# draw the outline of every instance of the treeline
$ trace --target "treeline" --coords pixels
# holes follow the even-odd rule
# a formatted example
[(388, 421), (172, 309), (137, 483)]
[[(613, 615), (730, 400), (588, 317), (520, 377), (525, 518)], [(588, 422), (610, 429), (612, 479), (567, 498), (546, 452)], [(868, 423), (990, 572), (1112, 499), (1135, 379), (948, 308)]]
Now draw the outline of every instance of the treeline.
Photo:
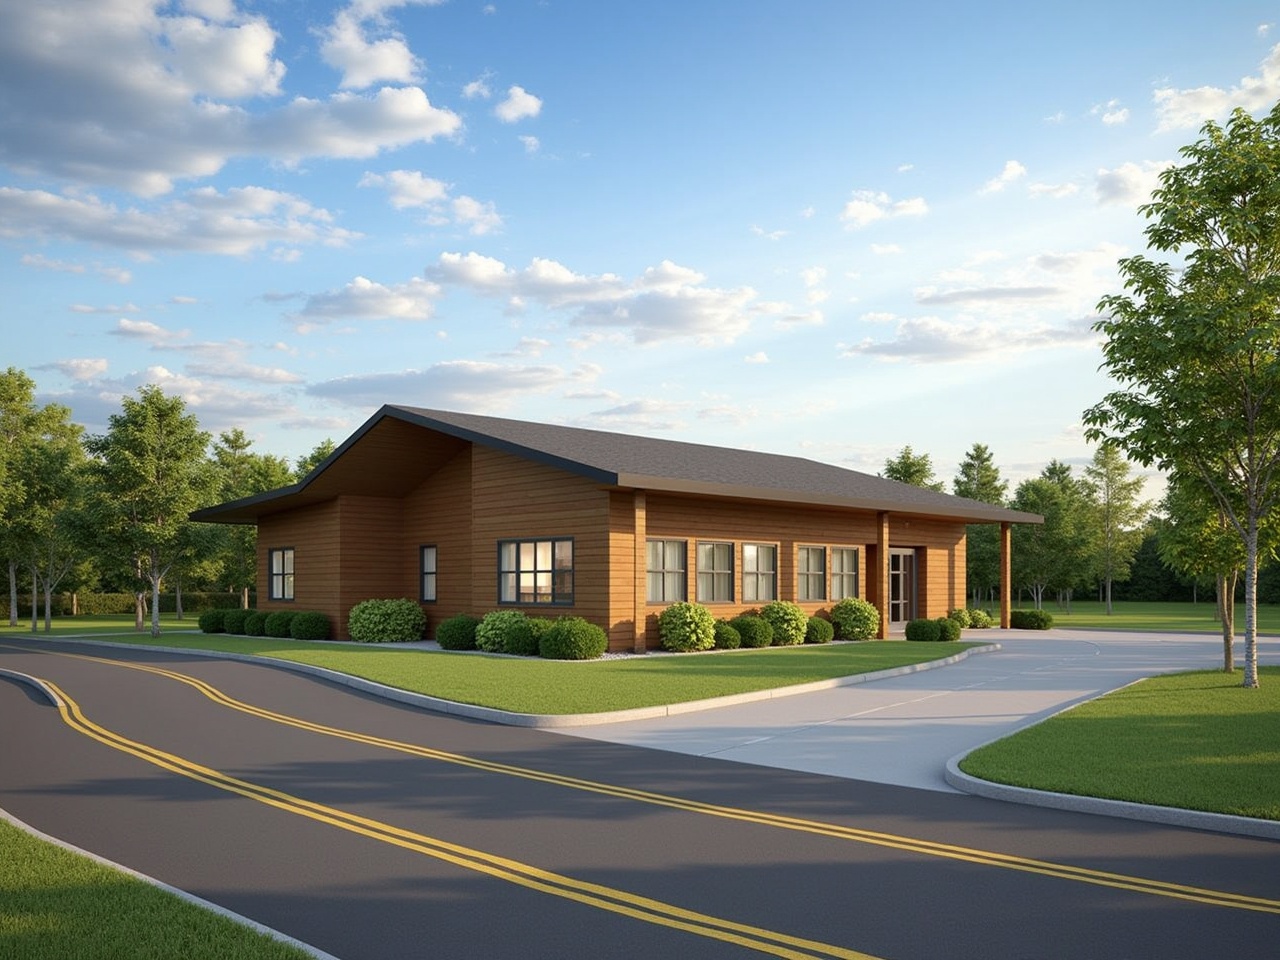
[(24, 372), (11, 367), (0, 375), (0, 554), (8, 573), (9, 624), (18, 624), (21, 593), (34, 630), (42, 611), (46, 630), (55, 611), (76, 603), (80, 595), (128, 595), (139, 631), (150, 613), (152, 633), (159, 633), (159, 612), (167, 607), (182, 613), (184, 595), (202, 594), (196, 606), (222, 604), (207, 595), (223, 595), (246, 607), (256, 579), (256, 533), (253, 527), (192, 523), (187, 517), (196, 509), (295, 483), (334, 451), (328, 440), (292, 466), (282, 457), (253, 451), (251, 442), (239, 428), (212, 438), (185, 409), (184, 401), (150, 384), (124, 400), (103, 435), (86, 435), (63, 404), (36, 405), (34, 381)]

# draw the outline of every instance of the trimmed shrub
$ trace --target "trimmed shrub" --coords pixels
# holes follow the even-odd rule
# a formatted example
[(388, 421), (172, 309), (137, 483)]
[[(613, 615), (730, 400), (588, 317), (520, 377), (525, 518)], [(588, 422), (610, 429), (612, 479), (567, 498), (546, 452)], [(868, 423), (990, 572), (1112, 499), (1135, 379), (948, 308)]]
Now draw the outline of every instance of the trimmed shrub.
[(492, 653), (508, 653), (508, 635), (516, 631), (525, 631), (527, 618), (523, 612), (516, 610), (491, 611), (483, 617), (475, 631), (475, 644), (477, 649)]
[(267, 614), (264, 626), (266, 636), (276, 638), (286, 638), (290, 636), (290, 627), (295, 611), (274, 611)]
[[(372, 599), (363, 601), (352, 607), (348, 620), (348, 631), (352, 640), (371, 643), (392, 642), (410, 642), (422, 639), (426, 628), (426, 617), (417, 601), (405, 598), (390, 599)], [(267, 624), (270, 633), (270, 617)]]
[(716, 643), (715, 618), (705, 606), (693, 602), (683, 601), (670, 605), (659, 615), (658, 624), (662, 649), (675, 652), (702, 651), (712, 649)]
[(476, 632), (481, 619), (468, 614), (460, 614), (441, 621), (436, 627), (435, 638), (441, 649), (455, 651), (476, 650)]
[(249, 611), (244, 624), (244, 635), (255, 637), (260, 637), (265, 635), (265, 624), (267, 617), (266, 612), (256, 611)]
[(512, 655), (521, 656), (539, 656), (541, 638), (556, 621), (543, 617), (532, 617), (526, 616), (522, 624), (518, 624), (506, 633), (502, 652)]
[(991, 615), (984, 610), (975, 608), (968, 610), (969, 621), (969, 626), (973, 628), (983, 629), (993, 627), (995, 622)]
[(939, 627), (939, 639), (943, 642), (955, 642), (960, 640), (962, 632), (962, 627), (958, 621), (949, 617), (942, 617), (937, 620)]
[(831, 622), (821, 617), (815, 616), (810, 616), (807, 622), (805, 638), (805, 643), (816, 644), (823, 644), (833, 641), (835, 629)]
[(740, 636), (742, 646), (749, 648), (761, 648), (771, 646), (773, 638), (773, 629), (771, 624), (759, 616), (751, 614), (742, 614), (729, 621), (730, 625), (736, 629)]
[(198, 617), (198, 626), (203, 633), (210, 634), (224, 632), (224, 617), (227, 610), (214, 608), (203, 612)]
[(772, 644), (780, 646), (801, 644), (805, 640), (808, 621), (808, 616), (800, 606), (794, 602), (774, 600), (765, 604), (760, 612), (760, 616), (767, 621), (773, 629), (773, 637)]
[(727, 650), (740, 648), (742, 644), (741, 634), (728, 621), (721, 619), (714, 622), (714, 648)]
[(1044, 610), (1028, 609), (1030, 610), (1012, 610), (1010, 616), (1010, 627), (1017, 629), (1046, 630), (1052, 626), (1053, 618), (1049, 612)]
[(599, 658), (607, 649), (607, 635), (602, 628), (580, 617), (569, 616), (555, 620), (541, 636), (539, 652), (542, 658), (562, 660), (578, 660)]
[(908, 622), (905, 628), (905, 639), (909, 641), (924, 642), (939, 642), (942, 628), (938, 620), (926, 619), (916, 619)]
[(238, 609), (227, 609), (223, 611), (223, 629), (227, 634), (238, 635), (245, 635), (244, 627), (249, 611), (236, 608)]
[(870, 639), (875, 636), (879, 627), (880, 617), (878, 609), (868, 601), (855, 597), (848, 597), (837, 602), (831, 609), (830, 616), (837, 629), (840, 639), (857, 641)]
[(290, 624), (290, 636), (295, 640), (320, 641), (330, 639), (330, 621), (326, 615), (317, 611), (303, 611), (295, 614)]
[(966, 628), (972, 625), (971, 621), (972, 619), (968, 610), (964, 608), (960, 608), (949, 611), (948, 618), (958, 623), (961, 628)]

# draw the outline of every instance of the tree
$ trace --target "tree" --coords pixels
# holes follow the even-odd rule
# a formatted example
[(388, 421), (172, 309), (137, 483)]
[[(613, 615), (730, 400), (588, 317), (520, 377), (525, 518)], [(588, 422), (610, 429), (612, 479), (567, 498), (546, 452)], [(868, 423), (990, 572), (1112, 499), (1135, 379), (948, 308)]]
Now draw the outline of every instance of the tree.
[[(981, 605), (981, 596), (1000, 584), (1000, 536), (998, 527), (991, 524), (974, 524), (966, 526), (966, 563), (968, 588), (972, 594), (975, 607)], [(1002, 479), (989, 449), (981, 443), (975, 443), (965, 456), (953, 481), (953, 494), (1001, 507), (1006, 500), (1007, 482)]]
[(297, 461), (293, 472), (295, 481), (301, 481), (321, 463), (334, 453), (336, 447), (332, 439), (326, 438), (309, 453)]
[(0, 377), (0, 550), (7, 562), (9, 583), (9, 626), (17, 626), (17, 580), (23, 550), (16, 521), (21, 512), (23, 489), (16, 466), (23, 456), (23, 450), (33, 442), (36, 412), (34, 395), (35, 383), (26, 373), (10, 366)]
[(1023, 481), (1018, 487), (1010, 505), (1013, 509), (1040, 514), (1044, 517), (1044, 524), (1018, 524), (1013, 527), (1013, 575), (1016, 582), (1030, 591), (1036, 608), (1041, 608), (1046, 589), (1056, 589), (1067, 595), (1083, 582), (1090, 572), (1095, 529), (1090, 486), (1073, 477), (1069, 466), (1055, 460), (1049, 463), (1040, 476)]
[(1096, 330), (1105, 335), (1103, 366), (1119, 386), (1085, 414), (1086, 436), (1093, 440), (1111, 439), (1135, 462), (1195, 476), (1214, 499), (1243, 544), (1245, 556), (1245, 687), (1258, 687), (1256, 602), (1260, 526), (1280, 499), (1280, 253), (1280, 103), (1260, 122), (1238, 108), (1224, 128), (1210, 121), (1202, 129), (1202, 139), (1180, 151), (1186, 162), (1165, 171), (1151, 202), (1139, 209), (1150, 221), (1145, 232), (1150, 248), (1182, 259), (1180, 268), (1139, 255), (1118, 262), (1126, 292), (1101, 299)]
[[(213, 448), (213, 463), (219, 487), (218, 498), (226, 502), (286, 486), (294, 481), (286, 460), (279, 457), (251, 452), (252, 441), (237, 427), (220, 435)], [(252, 525), (219, 525), (208, 525), (216, 539), (210, 552), (221, 567), (217, 575), (225, 586), (241, 593), (241, 607), (249, 609), (249, 592), (256, 581), (256, 527)]]
[(1091, 464), (1085, 468), (1085, 476), (1092, 483), (1097, 496), (1098, 518), (1097, 565), (1105, 590), (1105, 607), (1107, 615), (1112, 615), (1112, 581), (1126, 579), (1135, 554), (1143, 539), (1142, 524), (1149, 510), (1149, 505), (1138, 500), (1144, 484), (1142, 477), (1130, 477), (1131, 465), (1113, 443), (1103, 443), (1096, 450)]
[(934, 477), (932, 463), (928, 454), (915, 455), (910, 445), (905, 445), (896, 457), (887, 459), (884, 465), (883, 477), (911, 485), (941, 492), (945, 489), (943, 483)]
[[(96, 459), (92, 471), (96, 482), (95, 521), (121, 547), (140, 580), (151, 587), (151, 635), (159, 636), (159, 597), (162, 580), (192, 549), (194, 526), (188, 519), (190, 512), (217, 499), (214, 478), (204, 455), (210, 436), (201, 430), (195, 417), (186, 413), (182, 398), (166, 396), (157, 385), (140, 387), (137, 397), (123, 397), (121, 413), (111, 415), (107, 434), (90, 437), (86, 445)], [(142, 630), (141, 607), (139, 603), (137, 628)]]

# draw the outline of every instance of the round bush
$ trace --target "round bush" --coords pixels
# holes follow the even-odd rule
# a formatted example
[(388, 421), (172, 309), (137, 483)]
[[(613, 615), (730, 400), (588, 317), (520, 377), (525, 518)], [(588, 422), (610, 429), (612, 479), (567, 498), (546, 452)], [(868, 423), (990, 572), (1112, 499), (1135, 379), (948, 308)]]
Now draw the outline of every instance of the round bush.
[(939, 629), (939, 639), (943, 642), (952, 642), (959, 641), (961, 637), (962, 628), (958, 621), (949, 617), (943, 617), (938, 619)]
[(760, 617), (768, 621), (773, 630), (772, 644), (780, 646), (800, 644), (805, 640), (808, 621), (808, 616), (800, 606), (793, 602), (775, 600), (765, 604), (760, 613)]
[(372, 599), (363, 601), (352, 607), (348, 620), (348, 631), (352, 640), (371, 643), (390, 642), (410, 642), (422, 639), (426, 628), (426, 617), (417, 601), (405, 598), (391, 599)]
[(811, 615), (807, 622), (805, 638), (805, 643), (818, 644), (823, 644), (833, 641), (835, 629), (831, 622), (821, 617)]
[(260, 637), (265, 635), (265, 623), (268, 615), (264, 612), (256, 611), (250, 611), (245, 620), (244, 627), (245, 636)]
[(831, 609), (830, 616), (838, 631), (840, 639), (857, 641), (870, 639), (875, 636), (879, 628), (880, 616), (878, 609), (868, 601), (855, 597), (848, 597), (837, 602)]
[(941, 635), (941, 626), (939, 621), (931, 619), (915, 619), (908, 622), (905, 627), (905, 639), (909, 641), (924, 642), (939, 642)]
[(542, 635), (540, 641), (540, 654), (542, 658), (562, 660), (581, 660), (599, 658), (607, 649), (607, 635), (602, 628), (579, 617), (563, 617), (551, 623)]
[(1017, 629), (1047, 630), (1052, 626), (1053, 618), (1049, 612), (1044, 610), (1028, 609), (1030, 610), (1012, 610), (1010, 616), (1010, 627)]
[(971, 617), (969, 611), (964, 608), (959, 608), (950, 611), (947, 616), (950, 619), (958, 623), (961, 628), (966, 628), (971, 626)]
[(491, 611), (483, 617), (475, 632), (476, 649), (492, 653), (507, 653), (508, 635), (516, 631), (523, 631), (526, 626), (527, 617), (523, 612), (516, 610)]
[(223, 629), (227, 634), (238, 635), (245, 635), (244, 627), (249, 611), (237, 608), (224, 610), (223, 625)]
[(773, 629), (770, 623), (761, 617), (750, 614), (742, 614), (729, 621), (730, 625), (734, 627), (739, 633), (742, 646), (748, 648), (761, 648), (771, 646), (773, 638)]
[(317, 611), (304, 611), (295, 614), (290, 624), (290, 635), (293, 639), (313, 641), (320, 641), (330, 639), (330, 621), (326, 615)]
[(198, 618), (198, 624), (201, 631), (207, 634), (224, 632), (224, 619), (226, 610), (216, 608), (203, 611)]
[(518, 656), (538, 656), (540, 652), (540, 642), (542, 637), (555, 621), (544, 617), (526, 617), (523, 622), (515, 625), (506, 633), (502, 652)]
[(714, 648), (727, 650), (740, 648), (742, 644), (741, 635), (727, 620), (716, 620), (714, 626)]
[(705, 606), (693, 602), (683, 601), (670, 605), (659, 615), (658, 623), (662, 649), (675, 652), (703, 651), (711, 649), (716, 645), (715, 618)]
[(264, 626), (266, 636), (276, 638), (286, 638), (290, 636), (290, 624), (296, 612), (290, 611), (275, 611), (267, 614)]
[(995, 621), (987, 611), (975, 608), (968, 611), (969, 621), (969, 627), (984, 629), (994, 626)]
[(467, 614), (460, 614), (442, 621), (436, 626), (435, 639), (442, 650), (476, 650), (476, 631), (481, 619)]

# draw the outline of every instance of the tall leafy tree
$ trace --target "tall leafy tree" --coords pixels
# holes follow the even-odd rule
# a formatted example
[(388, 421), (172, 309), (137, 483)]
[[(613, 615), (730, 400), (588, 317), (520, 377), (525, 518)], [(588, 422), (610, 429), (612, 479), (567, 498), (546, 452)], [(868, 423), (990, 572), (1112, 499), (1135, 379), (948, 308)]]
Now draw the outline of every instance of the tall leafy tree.
[[(997, 587), (1000, 581), (1000, 535), (998, 526), (990, 524), (975, 524), (966, 526), (966, 552), (967, 584), (975, 606), (980, 606), (982, 595)], [(953, 481), (953, 491), (955, 495), (994, 505), (1004, 505), (1008, 483), (1002, 479), (990, 450), (984, 444), (975, 443), (966, 454)]]
[[(151, 589), (151, 635), (159, 636), (159, 597), (164, 577), (191, 552), (194, 536), (193, 525), (188, 519), (189, 512), (216, 500), (216, 485), (205, 455), (210, 435), (200, 430), (196, 417), (186, 413), (182, 398), (166, 396), (158, 386), (150, 385), (140, 388), (136, 397), (123, 397), (121, 413), (111, 415), (107, 434), (90, 437), (86, 445), (96, 459), (91, 468), (96, 482), (95, 520), (114, 542), (120, 544), (139, 580)], [(138, 629), (142, 630), (140, 605)]]
[(327, 438), (306, 455), (298, 459), (293, 472), (295, 482), (303, 479), (337, 449), (332, 439)]
[(1151, 202), (1139, 208), (1150, 221), (1145, 231), (1149, 248), (1182, 261), (1180, 266), (1137, 256), (1119, 261), (1126, 293), (1103, 297), (1096, 329), (1105, 336), (1104, 367), (1119, 386), (1085, 414), (1086, 434), (1092, 440), (1112, 439), (1136, 462), (1194, 475), (1216, 501), (1243, 544), (1245, 556), (1245, 687), (1257, 687), (1257, 580), (1260, 527), (1280, 498), (1280, 103), (1261, 121), (1238, 109), (1224, 127), (1208, 122), (1199, 141), (1181, 150), (1185, 163), (1165, 171)]
[(24, 548), (16, 521), (21, 513), (23, 489), (17, 465), (24, 455), (23, 451), (34, 442), (36, 424), (35, 383), (25, 372), (10, 366), (0, 377), (0, 549), (7, 566), (9, 589), (9, 624), (16, 627), (18, 614), (17, 599), (18, 582)]
[(1023, 481), (1017, 488), (1011, 503), (1013, 509), (1042, 514), (1044, 524), (1018, 524), (1013, 527), (1013, 576), (1016, 582), (1029, 591), (1036, 607), (1041, 609), (1047, 589), (1057, 590), (1067, 596), (1088, 577), (1092, 568), (1095, 518), (1090, 486), (1072, 475), (1070, 466), (1055, 460), (1048, 464), (1040, 476)]
[(1097, 571), (1104, 587), (1105, 610), (1108, 616), (1113, 613), (1112, 596), (1113, 581), (1127, 579), (1134, 556), (1142, 542), (1145, 532), (1142, 525), (1149, 511), (1149, 505), (1139, 500), (1144, 484), (1143, 478), (1131, 476), (1132, 466), (1113, 443), (1103, 443), (1098, 447), (1090, 464), (1083, 472), (1096, 493), (1097, 515)]
[(941, 492), (945, 489), (943, 483), (935, 478), (931, 459), (928, 454), (915, 454), (910, 445), (905, 445), (896, 457), (886, 459), (882, 476), (886, 478), (911, 485)]

